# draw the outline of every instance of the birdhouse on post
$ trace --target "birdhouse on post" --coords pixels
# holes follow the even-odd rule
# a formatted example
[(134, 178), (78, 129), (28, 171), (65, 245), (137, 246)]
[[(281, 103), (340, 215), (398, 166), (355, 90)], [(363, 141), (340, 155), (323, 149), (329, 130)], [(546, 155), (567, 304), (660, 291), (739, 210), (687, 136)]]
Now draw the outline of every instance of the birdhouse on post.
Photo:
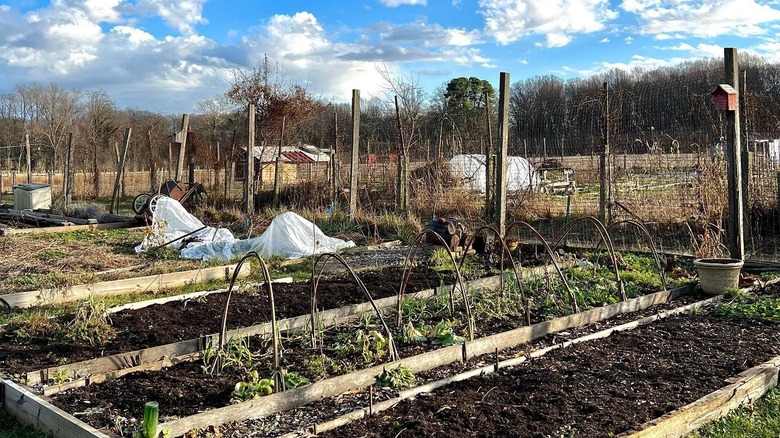
[(727, 84), (719, 84), (717, 88), (712, 93), (712, 102), (715, 110), (722, 111), (733, 111), (737, 109), (738, 102), (737, 97), (737, 91), (731, 86)]

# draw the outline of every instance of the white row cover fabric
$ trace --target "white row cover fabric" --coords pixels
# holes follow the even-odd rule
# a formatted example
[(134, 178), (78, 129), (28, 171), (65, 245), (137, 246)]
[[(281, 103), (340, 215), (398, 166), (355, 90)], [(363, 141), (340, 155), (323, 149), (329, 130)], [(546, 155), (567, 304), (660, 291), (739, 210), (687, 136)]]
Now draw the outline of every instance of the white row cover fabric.
[(326, 236), (315, 224), (292, 212), (287, 212), (275, 217), (264, 234), (255, 238), (239, 240), (228, 230), (223, 228), (206, 227), (202, 222), (187, 212), (179, 202), (169, 197), (157, 197), (151, 225), (152, 231), (134, 250), (139, 253), (182, 237), (186, 237), (169, 245), (180, 250), (180, 258), (209, 260), (213, 259), (228, 260), (253, 251), (264, 257), (277, 256), (289, 259), (330, 252), (336, 252), (355, 246), (354, 242)]
[[(459, 178), (470, 190), (481, 193), (484, 193), (486, 189), (486, 160), (484, 154), (460, 154), (454, 156), (449, 162), (450, 170), (454, 177)], [(536, 171), (524, 157), (510, 156), (507, 163), (507, 191), (517, 191), (526, 189), (530, 187), (534, 188), (540, 186), (540, 178)]]

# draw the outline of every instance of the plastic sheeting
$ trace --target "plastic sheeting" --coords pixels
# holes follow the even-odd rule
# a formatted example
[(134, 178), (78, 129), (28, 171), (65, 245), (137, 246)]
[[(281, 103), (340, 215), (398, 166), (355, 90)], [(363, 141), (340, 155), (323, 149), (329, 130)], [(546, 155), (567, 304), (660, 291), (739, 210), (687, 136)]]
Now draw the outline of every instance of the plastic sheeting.
[(354, 242), (326, 236), (315, 224), (292, 212), (287, 212), (275, 217), (265, 232), (256, 238), (239, 240), (227, 229), (208, 227), (186, 211), (179, 202), (167, 197), (158, 197), (151, 224), (152, 232), (134, 249), (139, 253), (171, 241), (182, 238), (169, 245), (180, 250), (181, 258), (209, 260), (214, 259), (228, 260), (253, 251), (264, 257), (277, 256), (285, 258), (295, 258), (330, 252), (336, 252), (355, 246)]
[[(484, 193), (486, 189), (486, 162), (485, 155), (481, 154), (460, 154), (454, 156), (449, 162), (450, 170), (454, 177), (461, 179), (466, 186), (471, 190), (480, 193)], [(516, 191), (539, 186), (541, 180), (535, 170), (526, 159), (522, 157), (510, 156), (507, 163), (507, 189), (510, 191)]]

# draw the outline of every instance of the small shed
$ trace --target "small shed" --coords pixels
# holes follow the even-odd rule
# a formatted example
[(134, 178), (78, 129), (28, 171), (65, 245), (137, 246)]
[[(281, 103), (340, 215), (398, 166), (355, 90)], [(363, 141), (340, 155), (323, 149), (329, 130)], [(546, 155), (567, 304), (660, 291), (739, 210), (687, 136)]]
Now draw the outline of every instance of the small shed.
[(733, 111), (737, 109), (738, 101), (738, 95), (736, 90), (731, 85), (725, 84), (719, 84), (717, 88), (712, 93), (712, 101), (714, 109), (720, 111)]
[[(299, 146), (283, 146), (281, 151), (282, 183), (294, 183), (301, 179), (311, 179), (314, 172), (327, 172), (330, 159), (329, 153), (310, 145), (303, 145)], [(254, 146), (253, 151), (255, 162), (255, 177), (261, 184), (272, 183), (275, 177), (277, 158), (279, 151), (279, 146)], [(246, 158), (246, 146), (239, 149), (235, 170), (235, 180), (243, 180), (245, 176)]]

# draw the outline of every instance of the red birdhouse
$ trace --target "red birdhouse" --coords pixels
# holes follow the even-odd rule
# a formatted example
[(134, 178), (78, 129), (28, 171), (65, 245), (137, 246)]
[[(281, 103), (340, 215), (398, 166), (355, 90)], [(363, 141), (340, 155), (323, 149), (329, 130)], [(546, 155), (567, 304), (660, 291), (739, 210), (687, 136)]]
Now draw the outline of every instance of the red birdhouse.
[(738, 102), (737, 99), (737, 91), (731, 86), (727, 84), (720, 84), (712, 93), (712, 102), (715, 110), (722, 111), (733, 111), (737, 109)]

